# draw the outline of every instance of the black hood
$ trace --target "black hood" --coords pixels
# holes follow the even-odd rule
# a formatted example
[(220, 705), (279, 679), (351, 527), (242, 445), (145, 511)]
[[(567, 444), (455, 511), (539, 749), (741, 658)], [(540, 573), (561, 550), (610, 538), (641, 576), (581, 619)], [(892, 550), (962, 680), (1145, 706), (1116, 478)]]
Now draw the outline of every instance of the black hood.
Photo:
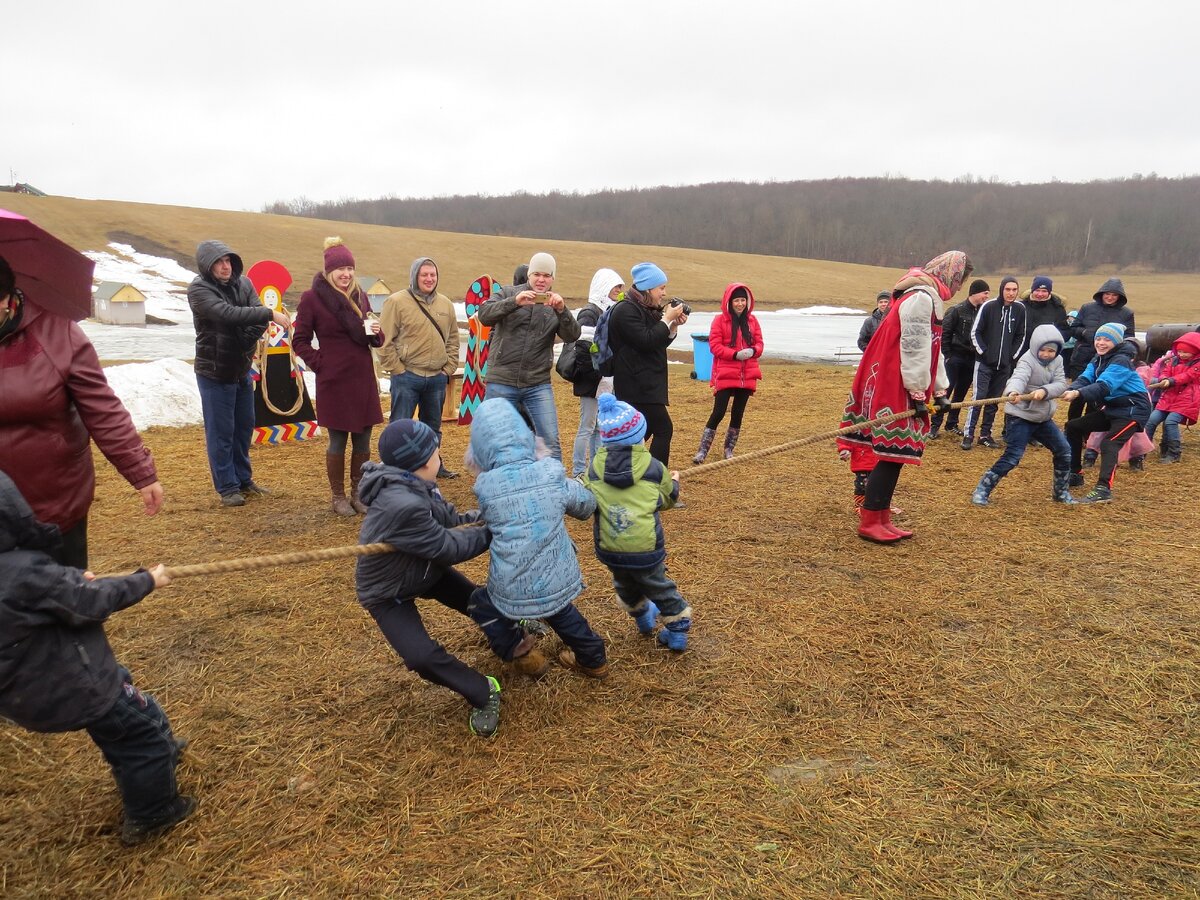
[(56, 550), (60, 543), (60, 534), (57, 526), (40, 522), (36, 519), (30, 506), (7, 474), (0, 472), (0, 552), (8, 552), (17, 548), (47, 551)]

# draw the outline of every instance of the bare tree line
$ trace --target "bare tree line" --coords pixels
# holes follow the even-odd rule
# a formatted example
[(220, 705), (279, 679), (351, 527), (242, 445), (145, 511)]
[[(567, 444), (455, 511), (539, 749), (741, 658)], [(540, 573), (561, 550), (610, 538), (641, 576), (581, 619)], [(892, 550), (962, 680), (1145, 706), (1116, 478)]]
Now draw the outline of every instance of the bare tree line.
[(1128, 178), (1080, 183), (1011, 184), (965, 177), (951, 181), (917, 181), (899, 178), (873, 178), (757, 183), (736, 182), (589, 193), (564, 193), (359, 200), (319, 202), (303, 198), (271, 204), (263, 212), (384, 225), (470, 233), (629, 244), (649, 244), (819, 259), (897, 267), (923, 262), (931, 248), (970, 248), (979, 269), (1072, 272), (1135, 266), (1163, 272), (1200, 272), (1200, 177), (1172, 178), (1136, 175)]

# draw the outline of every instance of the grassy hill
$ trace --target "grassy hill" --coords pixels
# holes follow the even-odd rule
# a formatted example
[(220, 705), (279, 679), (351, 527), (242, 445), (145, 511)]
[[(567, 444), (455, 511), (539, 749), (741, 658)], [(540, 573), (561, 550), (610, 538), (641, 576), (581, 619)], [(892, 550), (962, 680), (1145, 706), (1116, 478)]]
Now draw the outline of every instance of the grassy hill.
[[(439, 263), (442, 291), (459, 299), (472, 279), (486, 273), (507, 283), (515, 266), (542, 249), (556, 255), (559, 271), (557, 287), (568, 299), (583, 299), (595, 269), (608, 265), (625, 275), (633, 264), (647, 258), (658, 262), (671, 277), (670, 291), (695, 302), (716, 302), (729, 280), (749, 282), (763, 308), (826, 304), (872, 309), (874, 294), (896, 282), (900, 270), (833, 262), (664, 247), (535, 240), (524, 238), (484, 236), (324, 221), (288, 216), (134, 203), (16, 195), (0, 196), (0, 206), (26, 215), (80, 250), (99, 250), (112, 240), (133, 244), (141, 251), (172, 257), (193, 268), (195, 244), (204, 239), (220, 238), (236, 249), (247, 263), (271, 257), (289, 267), (299, 289), (305, 289), (320, 263), (323, 238), (340, 234), (355, 254), (359, 273), (383, 278), (395, 290), (407, 285), (411, 260), (428, 255)], [(1141, 329), (1155, 322), (1195, 321), (1200, 318), (1200, 275), (1128, 274), (1123, 276)], [(1090, 275), (1055, 278), (1056, 291), (1076, 303), (1089, 299), (1103, 277)], [(996, 289), (1003, 273), (981, 273)], [(1033, 273), (1015, 273), (1027, 287)], [(928, 256), (936, 255), (949, 247), (932, 247)]]

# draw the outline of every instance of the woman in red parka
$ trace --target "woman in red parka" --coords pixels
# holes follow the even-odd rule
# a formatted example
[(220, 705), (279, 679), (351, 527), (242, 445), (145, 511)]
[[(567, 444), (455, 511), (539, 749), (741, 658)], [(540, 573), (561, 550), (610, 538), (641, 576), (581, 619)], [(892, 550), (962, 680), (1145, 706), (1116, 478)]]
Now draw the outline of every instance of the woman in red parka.
[(147, 516), (156, 514), (164, 501), (151, 452), (146, 448), (127, 410), (108, 384), (93, 346), (76, 322), (40, 308), (34, 298), (25, 298), (7, 261), (0, 256), (0, 447), (0, 469), (9, 475), (40, 521), (59, 526), (63, 543), (54, 556), (60, 564), (87, 569), (87, 516), (94, 496), (95, 474), (90, 444), (93, 439), (108, 460), (141, 495)]
[[(369, 301), (355, 279), (355, 260), (339, 237), (325, 240), (324, 270), (314, 275), (311, 289), (302, 294), (297, 311), (293, 341), (296, 352), (316, 374), (316, 408), (318, 424), (330, 434), (325, 469), (331, 489), (333, 513), (349, 517), (366, 511), (357, 494), (363, 464), (369, 460), (372, 428), (383, 421), (379, 390), (370, 348), (382, 345), (379, 321), (368, 318)], [(345, 494), (346, 446), (349, 439), (352, 443), (350, 465), (351, 494)], [(312, 345), (315, 335), (319, 346)]]
[(760, 325), (753, 314), (754, 298), (749, 286), (741, 283), (731, 283), (725, 288), (721, 312), (710, 325), (709, 346), (714, 358), (711, 379), (714, 401), (712, 412), (702, 433), (698, 451), (693, 460), (696, 465), (702, 463), (710, 450), (717, 428), (723, 419), (732, 398), (733, 406), (724, 443), (724, 458), (731, 458), (739, 437), (746, 405), (763, 375), (757, 361), (763, 352), (763, 340)]

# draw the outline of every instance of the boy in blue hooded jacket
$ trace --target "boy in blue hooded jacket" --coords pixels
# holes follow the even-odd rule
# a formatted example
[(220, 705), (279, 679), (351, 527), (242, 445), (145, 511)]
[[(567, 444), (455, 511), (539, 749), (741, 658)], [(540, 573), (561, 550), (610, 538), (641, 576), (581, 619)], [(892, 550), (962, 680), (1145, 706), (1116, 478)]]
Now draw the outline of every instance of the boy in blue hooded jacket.
[[(474, 592), (469, 609), (499, 656), (510, 658), (523, 634), (517, 621), (543, 619), (568, 647), (557, 658), (565, 666), (595, 678), (605, 678), (608, 670), (604, 644), (572, 601), (585, 589), (575, 549), (563, 522), (564, 513), (583, 520), (591, 516), (596, 501), (577, 481), (567, 479), (563, 465), (547, 453), (539, 455), (536, 436), (512, 403), (505, 399), (494, 398), (483, 401), (473, 416), (467, 465), (478, 472), (474, 487), (482, 518), (492, 533), (487, 587)], [(516, 659), (517, 669), (532, 676), (542, 675), (548, 665), (540, 651), (532, 650)]]
[(1112, 489), (1120, 448), (1136, 433), (1144, 429), (1152, 410), (1148, 391), (1136, 369), (1137, 346), (1125, 340), (1125, 326), (1113, 321), (1098, 327), (1094, 337), (1095, 357), (1062, 395), (1063, 400), (1072, 401), (1077, 399), (1096, 404), (1096, 408), (1067, 422), (1065, 429), (1071, 449), (1071, 485), (1083, 485), (1082, 464), (1083, 445), (1089, 434), (1095, 431), (1107, 432), (1100, 445), (1101, 466), (1096, 488), (1075, 502), (1086, 504), (1105, 502), (1112, 500)]

